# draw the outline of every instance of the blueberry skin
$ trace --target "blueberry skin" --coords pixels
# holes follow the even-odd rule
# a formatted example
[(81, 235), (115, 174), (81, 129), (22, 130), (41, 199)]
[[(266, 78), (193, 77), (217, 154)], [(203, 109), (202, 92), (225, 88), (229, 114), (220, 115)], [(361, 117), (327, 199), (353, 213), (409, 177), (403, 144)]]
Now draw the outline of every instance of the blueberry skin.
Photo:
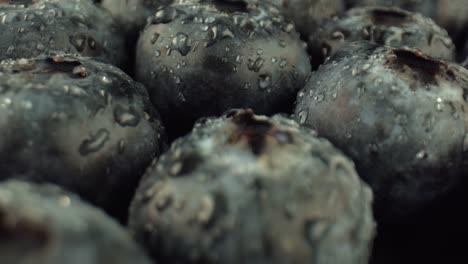
[(174, 142), (170, 149), (149, 167), (137, 191), (130, 210), (129, 228), (141, 244), (161, 263), (341, 263), (367, 263), (375, 226), (371, 211), (372, 193), (355, 172), (353, 163), (327, 141), (313, 136), (313, 131), (301, 127), (290, 119), (278, 116), (270, 118), (255, 115), (249, 110), (234, 110), (219, 118), (201, 119), (190, 134)]
[(349, 0), (348, 6), (376, 6), (399, 7), (406, 10), (420, 13), (428, 17), (430, 17), (440, 26), (446, 29), (452, 37), (453, 39), (457, 40), (465, 35), (464, 31), (468, 23), (468, 6), (466, 0)]
[(0, 183), (0, 235), (0, 257), (3, 263), (11, 263), (60, 264), (64, 263), (75, 264), (87, 263), (92, 264), (104, 264), (108, 263), (125, 264), (135, 263), (140, 264), (150, 264), (150, 260), (132, 239), (125, 229), (107, 216), (102, 211), (83, 202), (75, 195), (54, 185), (46, 184), (41, 185), (19, 181), (8, 181)]
[(294, 118), (302, 124), (317, 130), (318, 134), (328, 139), (347, 154), (355, 161), (359, 174), (372, 188), (375, 194), (377, 219), (381, 221), (398, 221), (429, 205), (455, 187), (468, 170), (465, 160), (468, 136), (467, 132), (466, 97), (468, 85), (468, 71), (456, 64), (431, 58), (413, 50), (392, 48), (364, 42), (350, 44), (339, 51), (311, 77), (304, 90), (298, 94)]
[(437, 5), (437, 0), (346, 0), (348, 7), (365, 6), (377, 6), (394, 7), (398, 7), (408, 11), (417, 12), (430, 17), (433, 17), (434, 11)]
[(12, 58), (28, 58), (52, 51), (57, 51), (71, 53), (78, 53), (84, 56), (94, 57), (105, 60), (112, 64), (120, 66), (124, 65), (126, 60), (126, 53), (124, 43), (124, 37), (120, 32), (111, 16), (104, 10), (96, 5), (90, 0), (41, 0), (37, 1), (25, 0), (14, 4), (0, 3), (0, 36), (0, 60)]
[(297, 31), (301, 33), (302, 35), (307, 36), (315, 30), (323, 20), (331, 18), (345, 11), (345, 5), (343, 0), (272, 0), (271, 2), (279, 7), (287, 18), (294, 21)]
[(417, 48), (429, 56), (450, 60), (455, 60), (455, 46), (448, 34), (445, 30), (437, 26), (432, 20), (417, 13), (408, 12), (397, 8), (375, 7), (365, 7), (348, 10), (342, 17), (334, 19), (330, 19), (323, 23), (318, 30), (309, 36), (309, 50), (313, 49), (322, 51), (319, 57), (323, 59), (334, 54), (339, 49), (351, 42), (362, 40), (368, 40), (383, 45), (387, 45), (398, 48), (405, 47)]
[(112, 15), (127, 32), (131, 32), (137, 30), (141, 30), (145, 25), (147, 18), (153, 15), (161, 6), (172, 4), (175, 0), (102, 0), (102, 7), (108, 10)]
[(136, 55), (136, 79), (146, 85), (153, 103), (159, 110), (170, 135), (180, 135), (189, 131), (196, 119), (206, 116), (218, 115), (231, 108), (249, 107), (262, 114), (269, 114), (291, 110), (296, 92), (302, 88), (310, 72), (310, 65), (304, 45), (295, 31), (293, 24), (286, 22), (276, 7), (264, 3), (260, 4), (220, 4), (217, 0), (206, 3), (196, 3), (174, 4), (158, 11), (150, 20), (138, 41)]
[(163, 128), (156, 111), (150, 103), (145, 88), (137, 83), (116, 67), (84, 58), (65, 55), (54, 55), (13, 61), (9, 60), (1, 62), (0, 67), (0, 161), (0, 180), (12, 178), (40, 182), (51, 182), (65, 187), (106, 210), (110, 214), (122, 220), (126, 219), (128, 205), (141, 175), (152, 159), (162, 151), (164, 140)]

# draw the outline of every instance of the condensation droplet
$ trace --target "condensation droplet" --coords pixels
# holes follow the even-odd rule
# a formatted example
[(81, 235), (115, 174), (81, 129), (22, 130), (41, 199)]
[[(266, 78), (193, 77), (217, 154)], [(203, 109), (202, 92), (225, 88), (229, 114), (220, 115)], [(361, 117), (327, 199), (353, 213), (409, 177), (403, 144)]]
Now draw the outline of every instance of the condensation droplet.
[(150, 42), (151, 44), (155, 44), (158, 39), (160, 35), (159, 33), (155, 32), (151, 37)]
[(268, 88), (271, 84), (271, 77), (268, 75), (260, 75), (258, 81), (258, 85), (260, 89), (264, 89)]
[(306, 110), (301, 110), (303, 111), (300, 111), (298, 115), (299, 119), (299, 123), (302, 124), (304, 124), (307, 120), (308, 115)]
[(114, 110), (114, 118), (117, 123), (123, 127), (128, 126), (134, 127), (138, 125), (140, 120), (140, 118), (137, 112), (131, 107), (129, 109), (125, 109), (125, 108), (119, 105), (117, 105)]
[(109, 139), (109, 137), (110, 133), (105, 129), (100, 129), (97, 133), (93, 134), (91, 134), (89, 138), (84, 140), (80, 146), (79, 149), (80, 154), (84, 156), (92, 153), (97, 151), (101, 149)]

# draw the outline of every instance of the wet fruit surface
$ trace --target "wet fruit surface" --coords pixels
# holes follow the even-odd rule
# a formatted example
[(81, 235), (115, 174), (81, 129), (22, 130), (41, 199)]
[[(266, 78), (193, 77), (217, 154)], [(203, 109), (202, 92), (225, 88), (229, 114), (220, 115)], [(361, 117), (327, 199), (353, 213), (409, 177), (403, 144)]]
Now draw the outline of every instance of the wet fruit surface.
[(126, 206), (145, 167), (162, 150), (163, 130), (157, 113), (151, 105), (144, 87), (136, 83), (115, 67), (83, 58), (64, 55), (57, 55), (0, 62), (0, 155), (0, 179), (12, 178), (56, 183), (76, 192), (88, 200), (102, 207), (115, 216), (126, 218)]
[(427, 16), (431, 16), (438, 0), (347, 0), (349, 6), (380, 6), (393, 7), (397, 7), (401, 8), (405, 10), (416, 12), (423, 14)]
[(77, 264), (82, 263), (95, 264), (116, 263), (120, 264), (129, 263), (147, 264), (151, 263), (142, 251), (120, 225), (107, 216), (103, 212), (84, 203), (76, 196), (53, 185), (42, 185), (16, 181), (0, 182), (0, 255), (3, 263), (25, 263), (48, 264), (60, 264), (64, 263)]
[(143, 28), (146, 22), (146, 18), (151, 16), (161, 7), (165, 5), (171, 4), (175, 0), (102, 0), (102, 6), (109, 11), (119, 24), (129, 31), (136, 30)]
[(294, 21), (296, 27), (298, 31), (305, 36), (309, 35), (312, 32), (325, 20), (344, 12), (344, 0), (272, 0), (271, 2), (279, 7), (285, 15), (285, 16)]
[(304, 44), (299, 38), (292, 23), (288, 23), (279, 13), (278, 9), (266, 3), (256, 4), (241, 2), (219, 4), (220, 1), (208, 1), (208, 3), (181, 3), (172, 5), (157, 11), (141, 34), (137, 45), (136, 68), (136, 79), (147, 86), (152, 101), (161, 113), (164, 122), (171, 134), (181, 135), (189, 131), (196, 119), (205, 116), (216, 115), (234, 107), (249, 107), (262, 114), (290, 111), (296, 92), (303, 86), (310, 71), (310, 66)]
[(309, 50), (322, 50), (322, 58), (331, 56), (340, 48), (353, 41), (366, 40), (380, 44), (395, 47), (412, 47), (420, 50), (427, 55), (450, 60), (455, 60), (455, 46), (445, 30), (439, 27), (431, 20), (417, 13), (413, 13), (395, 8), (373, 7), (367, 7), (348, 10), (343, 16), (323, 22), (318, 30), (309, 36)]
[(466, 0), (348, 0), (348, 5), (351, 6), (367, 6), (365, 5), (377, 6), (398, 7), (406, 10), (420, 13), (431, 18), (440, 26), (447, 30), (457, 46), (460, 46), (465, 39), (468, 22), (468, 5)]
[[(468, 0), (0, 0), (0, 264), (196, 263), (201, 264), (229, 263), (396, 264), (468, 263), (463, 241), (468, 237), (467, 189), (468, 119)], [(153, 259), (149, 260), (134, 244), (136, 239)], [(113, 221), (128, 225), (125, 231)], [(112, 220), (86, 202), (103, 210)], [(174, 142), (168, 151), (167, 142)]]
[(147, 172), (135, 196), (130, 212), (130, 228), (137, 238), (157, 260), (166, 263), (367, 263), (375, 225), (371, 213), (371, 191), (359, 178), (354, 169), (353, 163), (337, 150), (327, 141), (313, 136), (314, 131), (303, 128), (291, 120), (278, 116), (271, 118), (255, 115), (249, 110), (233, 110), (221, 117), (200, 120), (189, 135), (174, 142), (169, 151), (154, 162)]
[(329, 139), (351, 157), (356, 163), (359, 173), (371, 186), (375, 192), (377, 215), (382, 219), (396, 219), (407, 216), (426, 206), (459, 184), (467, 169), (465, 158), (467, 147), (466, 89), (468, 85), (468, 71), (458, 65), (430, 58), (417, 51), (385, 47), (365, 42), (352, 44), (342, 49), (313, 75), (303, 91), (298, 94), (294, 118), (301, 123), (316, 129), (319, 134)]
[(0, 1), (0, 56), (0, 60), (12, 58), (27, 58), (36, 56), (45, 52), (55, 51), (73, 53), (78, 53), (84, 56), (97, 57), (117, 65), (122, 66), (125, 62), (124, 40), (114, 22), (109, 14), (97, 6), (90, 0), (76, 0), (72, 1), (66, 0), (46, 0), (30, 1)]

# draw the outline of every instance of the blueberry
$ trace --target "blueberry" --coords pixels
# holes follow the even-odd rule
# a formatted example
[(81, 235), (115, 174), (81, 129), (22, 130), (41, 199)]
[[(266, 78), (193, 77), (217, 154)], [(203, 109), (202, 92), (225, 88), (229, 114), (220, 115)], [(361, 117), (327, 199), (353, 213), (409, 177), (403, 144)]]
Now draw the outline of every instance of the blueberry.
[(83, 263), (92, 264), (103, 264), (107, 263), (126, 264), (132, 263), (147, 264), (152, 263), (132, 240), (125, 230), (101, 211), (83, 202), (75, 195), (56, 186), (47, 184), (42, 185), (16, 181), (0, 182), (0, 257), (3, 263), (15, 263), (58, 264), (64, 263), (75, 264)]
[(131, 31), (138, 30), (144, 27), (147, 18), (151, 16), (156, 12), (158, 8), (172, 3), (175, 0), (102, 0), (102, 6), (109, 11), (112, 15), (127, 31)]
[(402, 9), (414, 12), (417, 12), (427, 16), (432, 16), (433, 12), (437, 6), (437, 0), (347, 0), (348, 7), (363, 6), (377, 6), (394, 7), (398, 7)]
[(291, 120), (277, 115), (271, 118), (254, 115), (251, 110), (232, 110), (221, 118), (204, 118), (197, 123), (191, 134), (174, 142), (170, 149), (148, 169), (132, 203), (130, 214), (129, 227), (136, 237), (158, 261), (177, 263), (367, 263), (374, 227), (371, 209), (372, 192), (356, 175), (353, 163), (327, 141), (313, 136), (313, 131), (301, 127)]
[(90, 0), (59, 1), (49, 0), (24, 0), (22, 1), (0, 1), (0, 50), (0, 60), (11, 58), (27, 58), (51, 51), (59, 51), (71, 53), (78, 53), (84, 56), (96, 57), (120, 66), (124, 64), (126, 55), (123, 38), (110, 15), (96, 5)]
[(468, 148), (467, 116), (465, 112), (468, 86), (468, 71), (456, 64), (431, 58), (417, 51), (387, 47), (365, 42), (350, 44), (339, 51), (311, 77), (304, 90), (299, 93), (294, 117), (302, 124), (316, 129), (320, 136), (327, 138), (355, 161), (359, 174), (373, 188), (376, 198), (376, 207), (378, 219), (384, 221), (397, 221), (406, 217), (429, 205), (456, 186), (468, 170), (465, 160)]
[(395, 47), (414, 47), (431, 56), (451, 60), (455, 60), (455, 46), (445, 30), (437, 26), (432, 20), (417, 13), (408, 12), (397, 8), (374, 7), (359, 8), (351, 9), (338, 19), (331, 19), (325, 22), (321, 25), (320, 29), (309, 36), (309, 48), (312, 50), (321, 50), (323, 55), (314, 57), (323, 59), (316, 62), (322, 62), (325, 57), (333, 55), (338, 49), (353, 41), (366, 40), (372, 41), (383, 45), (387, 45)]
[(14, 178), (42, 182), (52, 182), (76, 192), (88, 200), (106, 209), (109, 213), (122, 219), (126, 217), (128, 205), (139, 178), (148, 164), (161, 150), (163, 129), (157, 113), (151, 105), (145, 88), (115, 67), (84, 58), (60, 55), (44, 56), (31, 59), (7, 60), (0, 63), (0, 150), (0, 180)]
[(183, 134), (189, 131), (196, 119), (205, 116), (221, 114), (228, 109), (239, 107), (249, 107), (262, 114), (270, 114), (290, 110), (296, 93), (305, 83), (310, 71), (310, 65), (304, 45), (295, 31), (293, 24), (285, 21), (276, 7), (265, 3), (254, 4), (243, 2), (206, 1), (202, 3), (178, 3), (159, 10), (149, 19), (149, 23), (141, 34), (138, 42), (136, 54), (136, 78), (147, 86), (152, 102), (160, 111), (169, 135)]
[(428, 17), (431, 17), (439, 25), (447, 30), (453, 39), (457, 40), (461, 37), (465, 36), (464, 30), (468, 24), (468, 6), (466, 0), (348, 0), (350, 1), (349, 5), (354, 6), (377, 5), (381, 6), (396, 7), (415, 12), (418, 12)]
[(344, 11), (344, 4), (343, 0), (272, 0), (271, 2), (279, 7), (283, 12), (286, 17), (294, 21), (297, 31), (306, 36), (313, 32), (323, 20), (336, 16)]

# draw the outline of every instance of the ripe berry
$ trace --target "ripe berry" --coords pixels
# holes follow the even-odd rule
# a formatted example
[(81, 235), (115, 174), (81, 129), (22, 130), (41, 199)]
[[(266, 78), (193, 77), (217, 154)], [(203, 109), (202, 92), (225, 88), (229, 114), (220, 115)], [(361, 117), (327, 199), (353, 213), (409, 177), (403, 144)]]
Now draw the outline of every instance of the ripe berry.
[(102, 6), (109, 11), (116, 20), (128, 31), (139, 30), (144, 27), (147, 18), (153, 15), (157, 10), (160, 7), (171, 4), (175, 0), (102, 0)]
[(71, 53), (79, 53), (84, 56), (97, 57), (120, 66), (124, 64), (126, 53), (124, 49), (124, 40), (110, 15), (96, 5), (90, 0), (75, 0), (71, 1), (55, 0), (25, 0), (23, 1), (0, 1), (0, 60), (11, 58), (26, 58), (33, 57), (45, 52), (56, 51)]
[(371, 209), (372, 195), (369, 188), (361, 181), (355, 171), (353, 163), (327, 141), (313, 136), (313, 132), (288, 119), (278, 116), (270, 118), (255, 115), (249, 110), (231, 111), (222, 118), (211, 118), (200, 121), (189, 135), (176, 141), (168, 151), (148, 169), (132, 203), (129, 226), (136, 237), (158, 261), (179, 263), (367, 263), (374, 227)]
[(201, 117), (220, 114), (228, 109), (238, 107), (249, 107), (262, 114), (269, 114), (290, 110), (296, 93), (303, 86), (310, 71), (308, 56), (292, 24), (286, 22), (279, 12), (277, 8), (266, 3), (257, 3), (210, 1), (196, 3), (190, 2), (171, 5), (157, 11), (141, 34), (138, 42), (136, 54), (136, 78), (147, 86), (152, 101), (160, 112), (170, 135), (182, 134), (190, 130), (195, 120)]
[[(105, 264), (109, 263), (124, 264), (132, 263), (147, 264), (152, 263), (138, 247), (125, 230), (101, 211), (84, 203), (75, 195), (56, 186), (47, 184), (42, 185), (18, 181), (7, 181), (0, 184), (0, 257), (3, 263), (61, 264), (65, 263), (76, 264), (80, 263), (95, 264)], [(67, 176), (65, 171), (63, 176)]]
[(457, 185), (468, 170), (464, 157), (468, 151), (467, 115), (465, 111), (467, 104), (468, 71), (456, 64), (434, 59), (414, 50), (394, 48), (363, 42), (350, 44), (339, 51), (311, 77), (304, 90), (299, 93), (294, 116), (300, 123), (316, 129), (320, 136), (327, 138), (351, 157), (355, 162), (361, 177), (370, 184), (375, 193), (377, 214), (380, 219), (396, 220), (430, 204)]
[(352, 7), (359, 6), (377, 6), (394, 7), (398, 7), (402, 9), (414, 12), (417, 12), (430, 17), (437, 5), (436, 2), (439, 0), (345, 0), (348, 2), (348, 6)]
[(344, 5), (343, 0), (272, 0), (271, 3), (278, 6), (286, 17), (294, 21), (297, 31), (306, 36), (310, 35), (320, 24), (323, 20), (328, 19), (341, 13), (344, 11)]
[(468, 6), (466, 0), (348, 0), (350, 1), (349, 5), (354, 6), (361, 6), (372, 5), (392, 7), (398, 7), (406, 10), (420, 13), (428, 17), (430, 17), (440, 26), (446, 29), (454, 40), (458, 43), (459, 38), (465, 36), (464, 29), (465, 31), (468, 24)]
[(420, 50), (427, 55), (451, 60), (455, 60), (455, 46), (445, 30), (437, 26), (432, 20), (417, 13), (408, 12), (397, 8), (376, 7), (352, 8), (341, 17), (336, 19), (330, 19), (323, 23), (318, 30), (309, 36), (309, 49), (323, 52), (318, 56), (312, 56), (313, 59), (323, 57), (316, 62), (322, 62), (325, 57), (333, 55), (336, 51), (350, 42), (362, 40), (368, 40), (380, 44), (395, 47), (412, 47)]
[(0, 65), (0, 154), (2, 158), (0, 165), (0, 179), (14, 178), (42, 182), (52, 182), (76, 192), (86, 199), (104, 208), (110, 213), (123, 219), (127, 214), (126, 204), (128, 205), (139, 178), (147, 165), (161, 150), (161, 136), (163, 129), (158, 116), (150, 103), (145, 88), (132, 80), (120, 70), (113, 66), (78, 57), (55, 55), (50, 57), (42, 56), (32, 59), (22, 59), (14, 61), (3, 61)]

